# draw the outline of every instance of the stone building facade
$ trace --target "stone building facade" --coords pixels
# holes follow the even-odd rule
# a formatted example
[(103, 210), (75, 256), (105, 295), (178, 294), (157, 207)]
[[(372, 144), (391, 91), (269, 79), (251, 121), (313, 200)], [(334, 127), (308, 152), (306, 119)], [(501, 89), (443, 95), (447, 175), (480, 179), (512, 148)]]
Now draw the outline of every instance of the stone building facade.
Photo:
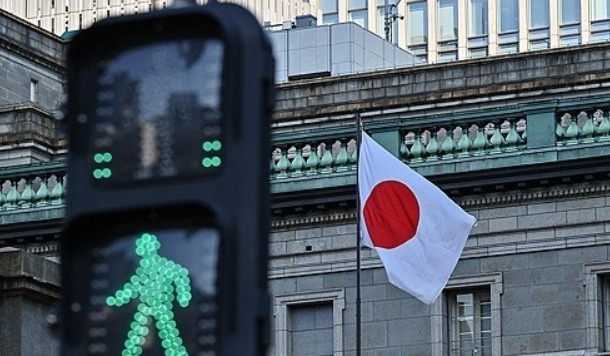
[[(0, 241), (0, 347), (0, 355), (32, 355), (55, 354), (59, 353), (59, 344), (52, 329), (46, 323), (49, 312), (58, 302), (60, 295), (59, 266), (57, 258), (58, 235), (63, 214), (63, 205), (56, 194), (55, 203), (51, 203), (52, 189), (59, 188), (54, 192), (60, 193), (62, 175), (48, 176), (32, 181), (10, 179), (18, 172), (23, 177), (40, 176), (37, 172), (41, 166), (58, 164), (62, 167), (57, 172), (64, 171), (65, 141), (59, 130), (57, 111), (64, 95), (64, 70), (63, 53), (65, 44), (55, 36), (45, 32), (7, 13), (0, 11), (0, 88), (0, 192)], [(46, 187), (49, 204), (9, 203), (18, 191), (22, 201), (34, 190), (43, 198)]]
[[(272, 181), (279, 205), (271, 241), (270, 281), (275, 299), (275, 346), (279, 354), (289, 354), (291, 346), (310, 343), (325, 333), (317, 329), (333, 329), (332, 353), (355, 355), (355, 212), (353, 204), (353, 163), (354, 113), (359, 111), (372, 137), (439, 186), (479, 220), (444, 294), (430, 308), (389, 284), (376, 256), (364, 249), (362, 280), (363, 355), (417, 355), (472, 354), (473, 345), (478, 354), (509, 355), (596, 355), (608, 350), (607, 294), (608, 290), (608, 176), (604, 164), (605, 138), (597, 137), (607, 127), (607, 75), (604, 71), (608, 50), (607, 44), (497, 58), (281, 85), (274, 129), (276, 164)], [(312, 168), (309, 156), (324, 143), (337, 151), (335, 158)], [(302, 201), (289, 204), (297, 194), (308, 198), (309, 208)], [(314, 320), (303, 317), (307, 307)]]
[[(389, 284), (379, 260), (371, 250), (362, 249), (362, 355), (603, 355), (610, 351), (610, 177), (608, 153), (610, 149), (610, 44), (592, 44), (558, 49), (320, 79), (301, 80), (278, 85), (270, 151), (273, 223), (270, 239), (269, 284), (273, 299), (271, 355), (356, 355), (356, 298), (355, 115), (361, 115), (366, 130), (392, 153), (440, 187), (479, 221), (445, 290), (434, 304), (427, 306)], [(21, 42), (2, 36), (0, 69), (16, 64), (38, 74), (40, 103), (33, 100), (29, 89), (33, 74), (24, 69), (9, 88), (18, 102), (6, 101), (0, 108), (0, 152), (6, 155), (0, 173), (0, 355), (35, 355), (57, 351), (57, 343), (45, 323), (45, 315), (59, 295), (57, 254), (66, 193), (64, 138), (53, 112), (63, 93), (62, 41), (2, 12), (0, 32), (24, 33)], [(44, 56), (30, 47), (35, 36), (55, 50)]]

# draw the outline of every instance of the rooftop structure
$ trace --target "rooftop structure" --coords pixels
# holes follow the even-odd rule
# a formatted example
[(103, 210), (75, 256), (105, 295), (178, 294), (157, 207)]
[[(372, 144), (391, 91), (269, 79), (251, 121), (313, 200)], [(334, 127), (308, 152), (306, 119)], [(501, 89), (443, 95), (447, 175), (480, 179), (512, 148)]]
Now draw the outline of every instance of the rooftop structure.
[(377, 35), (353, 23), (344, 23), (324, 26), (299, 28), (270, 32), (276, 64), (276, 82), (280, 83), (292, 80), (343, 75), (419, 65), (424, 64), (422, 60), (412, 55), (403, 49), (383, 39)]

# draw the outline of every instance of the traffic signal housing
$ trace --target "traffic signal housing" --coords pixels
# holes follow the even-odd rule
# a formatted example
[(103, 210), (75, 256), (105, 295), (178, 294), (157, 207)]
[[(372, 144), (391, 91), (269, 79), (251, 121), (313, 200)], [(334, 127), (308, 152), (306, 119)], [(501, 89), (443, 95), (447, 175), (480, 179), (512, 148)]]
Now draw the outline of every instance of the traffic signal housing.
[(62, 355), (104, 354), (145, 355), (263, 355), (268, 341), (269, 298), (267, 292), (267, 250), (269, 223), (269, 131), (274, 99), (274, 65), (269, 40), (254, 17), (239, 5), (212, 3), (208, 5), (172, 8), (100, 21), (74, 38), (68, 49), (69, 184), (65, 228), (62, 237)]

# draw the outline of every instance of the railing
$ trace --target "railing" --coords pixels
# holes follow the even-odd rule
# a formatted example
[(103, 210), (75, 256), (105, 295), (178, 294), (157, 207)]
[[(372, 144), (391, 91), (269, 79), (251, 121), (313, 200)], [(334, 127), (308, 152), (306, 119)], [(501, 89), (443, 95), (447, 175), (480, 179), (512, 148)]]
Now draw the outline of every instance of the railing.
[(312, 176), (337, 172), (343, 172), (355, 170), (357, 161), (356, 138), (343, 138), (341, 139), (336, 139), (316, 141), (313, 140), (306, 143), (279, 145), (274, 148), (271, 157), (271, 179), (277, 179), (292, 178), (304, 176)]
[(527, 123), (525, 118), (509, 118), (505, 119), (479, 123), (466, 124), (457, 126), (437, 129), (405, 130), (401, 131), (403, 139), (400, 150), (402, 160), (409, 163), (430, 162), (504, 153), (516, 152), (525, 148), (527, 139)]
[[(429, 119), (419, 127), (407, 127), (408, 121), (396, 121), (396, 127), (382, 127), (387, 139), (392, 137), (386, 133), (396, 132), (395, 143), (401, 160), (408, 164), (442, 164), (446, 162), (466, 163), (473, 160), (508, 157), (523, 157), (536, 151), (528, 152), (528, 124), (525, 114), (518, 114), (512, 117), (497, 117), (488, 119), (464, 118), (455, 121), (447, 120), (437, 121)], [(342, 177), (356, 172), (358, 155), (355, 134), (351, 128), (336, 127), (331, 129), (279, 134), (274, 135), (269, 160), (271, 171), (270, 182), (299, 182), (306, 185), (310, 178)], [(67, 180), (64, 161), (43, 164), (0, 169), (0, 213), (6, 213), (20, 209), (36, 209), (47, 206), (61, 205), (65, 203)], [(537, 135), (556, 135), (558, 148), (578, 144), (610, 142), (610, 121), (608, 111), (588, 109), (584, 110), (558, 111), (555, 121), (556, 125), (555, 132), (538, 132)], [(374, 136), (382, 129), (368, 126)], [(553, 148), (545, 145), (546, 150)]]
[(569, 145), (582, 144), (607, 141), (610, 140), (610, 123), (607, 112), (598, 109), (594, 111), (567, 112), (559, 114), (556, 127), (557, 145)]
[(21, 174), (17, 173), (16, 177), (6, 177), (0, 178), (0, 212), (6, 212), (19, 209), (38, 208), (48, 206), (60, 205), (65, 203), (67, 180), (64, 167), (57, 168), (57, 164), (53, 164), (53, 170), (49, 170), (42, 164), (40, 172), (30, 174), (26, 173)]

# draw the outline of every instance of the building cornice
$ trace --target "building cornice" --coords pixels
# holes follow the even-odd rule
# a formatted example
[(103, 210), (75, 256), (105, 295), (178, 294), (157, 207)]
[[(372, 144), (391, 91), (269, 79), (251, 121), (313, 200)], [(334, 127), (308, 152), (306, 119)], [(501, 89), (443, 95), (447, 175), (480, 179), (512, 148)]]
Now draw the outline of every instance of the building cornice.
[[(456, 202), (466, 210), (476, 210), (495, 207), (533, 203), (558, 198), (568, 199), (572, 198), (592, 196), (610, 193), (610, 181), (600, 181), (577, 184), (575, 185), (567, 185), (526, 190), (527, 189), (468, 196), (455, 199)], [(317, 213), (313, 212), (309, 215), (279, 217), (272, 220), (272, 229), (279, 230), (286, 229), (305, 228), (315, 226), (336, 224), (355, 223), (357, 215), (355, 208), (352, 206), (341, 211), (327, 211), (321, 210)], [(355, 202), (356, 197), (352, 198)]]

